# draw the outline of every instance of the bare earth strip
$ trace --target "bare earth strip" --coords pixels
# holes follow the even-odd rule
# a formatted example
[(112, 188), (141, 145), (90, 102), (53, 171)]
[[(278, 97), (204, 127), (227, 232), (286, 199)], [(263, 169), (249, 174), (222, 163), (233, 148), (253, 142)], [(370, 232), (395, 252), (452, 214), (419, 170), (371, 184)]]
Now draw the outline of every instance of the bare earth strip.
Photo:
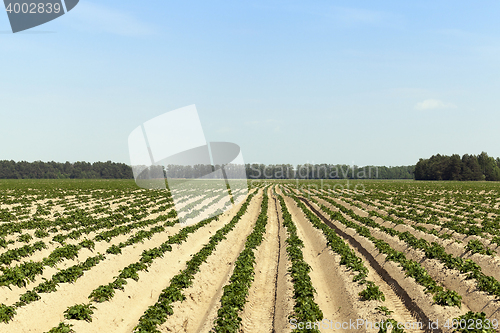
[[(119, 270), (138, 260), (143, 250), (152, 248), (160, 245), (167, 240), (172, 230), (181, 227), (177, 226), (173, 228), (167, 228), (168, 232), (154, 235), (152, 239), (123, 249), (121, 255), (111, 256), (87, 272), (73, 284), (61, 284), (56, 292), (47, 294), (41, 294), (42, 299), (17, 310), (18, 313), (10, 324), (0, 324), (0, 332), (46, 332), (64, 319), (63, 312), (70, 306), (81, 303), (88, 303), (88, 296), (90, 292), (99, 286), (113, 281), (115, 277), (119, 274)], [(151, 298), (151, 304), (155, 301), (163, 288), (164, 281), (160, 274), (156, 274), (156, 278), (148, 280), (149, 288), (146, 293), (144, 289), (141, 294), (136, 295), (136, 299), (128, 298), (129, 294), (120, 291), (116, 293), (114, 300), (126, 297), (128, 301), (132, 301), (133, 305), (130, 310), (123, 311), (123, 307), (109, 309), (111, 321), (107, 322), (99, 314), (102, 307), (106, 308), (111, 302), (104, 304), (98, 304), (94, 322), (90, 328), (81, 322), (75, 321), (75, 329), (81, 325), (86, 327), (79, 332), (108, 332), (113, 325), (113, 320), (129, 319), (134, 307)], [(229, 216), (227, 212), (219, 221), (215, 221), (209, 225), (202, 228), (188, 238), (187, 242), (179, 246), (174, 246), (172, 252), (167, 252), (163, 261), (167, 262), (164, 269), (159, 270), (159, 267), (154, 265), (150, 268), (150, 272), (161, 272), (173, 269), (172, 258), (180, 257), (184, 252), (188, 258), (196, 246), (204, 244), (209, 237), (211, 232), (230, 220), (237, 210), (233, 208)], [(132, 290), (137, 282), (127, 279), (126, 291)], [(141, 308), (132, 326), (144, 311), (148, 304), (143, 308)], [(186, 260), (179, 260), (178, 266), (183, 265)], [(144, 272), (139, 272), (140, 277), (143, 277)], [(153, 301), (153, 291), (157, 292)], [(103, 321), (104, 325), (98, 326)], [(94, 331), (92, 327), (98, 327)]]
[[(116, 245), (125, 241), (133, 235), (133, 233), (125, 235), (120, 235), (111, 239), (110, 243), (103, 241), (97, 242), (93, 251), (85, 248), (81, 249), (77, 258), (70, 260), (65, 260), (53, 267), (45, 266), (43, 274), (37, 276), (34, 282), (29, 284), (25, 287), (11, 286), (11, 290), (6, 287), (2, 287), (0, 291), (0, 302), (9, 305), (13, 304), (19, 300), (19, 296), (30, 290), (32, 290), (46, 279), (50, 280), (54, 274), (58, 273), (60, 270), (65, 269), (83, 262), (90, 257), (96, 256), (99, 252), (105, 254), (106, 250), (112, 245)], [(95, 270), (106, 271), (106, 275), (113, 274), (118, 275), (118, 270), (138, 260), (143, 250), (160, 244), (166, 241), (168, 237), (178, 232), (183, 227), (179, 224), (174, 226), (165, 228), (165, 232), (154, 234), (151, 240), (146, 240), (144, 244), (141, 243), (123, 248), (121, 255), (114, 255), (106, 254), (107, 258), (91, 269), (91, 271)], [(60, 290), (68, 290), (62, 288), (69, 288), (72, 290), (70, 285), (64, 284), (60, 284), (56, 293)], [(77, 284), (82, 280), (89, 279), (88, 275), (94, 273), (86, 272), (83, 276), (78, 279)], [(50, 298), (49, 294), (40, 293), (42, 299), (39, 301), (44, 301), (46, 296)], [(36, 302), (22, 308), (34, 307)], [(17, 312), (22, 313), (21, 308)], [(105, 284), (111, 281), (100, 283)], [(78, 292), (75, 288), (74, 292)], [(91, 283), (96, 283), (96, 280)], [(112, 278), (113, 275), (108, 278)]]
[[(370, 261), (361, 253), (353, 246), (353, 250), (357, 256), (361, 258), (364, 262), (369, 271), (367, 279), (374, 282), (380, 289), (385, 295), (386, 299), (383, 303), (383, 306), (385, 306), (390, 310), (395, 312), (390, 316), (399, 323), (416, 323), (418, 320), (404, 304), (402, 299), (397, 293), (377, 272), (370, 264)], [(409, 329), (409, 331), (416, 332), (423, 332), (423, 330), (413, 329)], [(320, 199), (317, 199), (323, 204), (329, 204)], [(315, 205), (317, 210), (321, 209)]]
[(217, 317), (217, 312), (220, 307), (220, 299), (223, 294), (223, 287), (228, 283), (233, 271), (235, 262), (238, 256), (244, 248), (246, 239), (247, 237), (252, 231), (258, 216), (260, 213), (260, 208), (263, 196), (261, 192), (253, 201), (254, 206), (249, 208), (248, 212), (240, 223), (242, 223), (241, 228), (245, 225), (243, 235), (239, 236), (232, 242), (229, 242), (224, 245), (233, 244), (227, 247), (234, 247), (235, 249), (219, 248), (227, 253), (225, 258), (221, 258), (222, 264), (215, 258), (211, 258), (215, 260), (212, 266), (214, 272), (222, 266), (224, 262), (227, 262), (228, 267), (220, 272), (222, 277), (217, 283), (217, 289), (216, 294), (213, 295), (209, 306), (202, 315), (197, 326), (197, 329), (191, 332), (209, 332), (214, 325), (213, 324)]
[(241, 203), (222, 215), (218, 221), (214, 221), (208, 225), (201, 228), (189, 236), (185, 243), (174, 246), (172, 252), (167, 252), (164, 258), (157, 258), (150, 267), (148, 272), (139, 271), (139, 281), (128, 279), (124, 292), (117, 291), (112, 300), (108, 302), (94, 304), (97, 308), (94, 312), (92, 323), (80, 321), (67, 321), (74, 324), (74, 329), (77, 333), (100, 332), (132, 332), (138, 321), (148, 307), (155, 304), (162, 290), (167, 287), (171, 278), (185, 268), (186, 262), (206, 244), (216, 231), (228, 223), (241, 207)]
[[(479, 291), (476, 286), (475, 282), (467, 279), (465, 274), (460, 274), (459, 270), (447, 269), (442, 263), (435, 259), (428, 259), (422, 251), (410, 248), (407, 244), (395, 237), (387, 234), (379, 230), (368, 227), (374, 237), (384, 240), (393, 248), (404, 253), (408, 258), (418, 262), (425, 268), (434, 279), (442, 284), (447, 288), (458, 292), (463, 297), (462, 302), (462, 313), (470, 310), (477, 312), (485, 312), (488, 318), (494, 319), (498, 319), (499, 308), (495, 303), (495, 297), (491, 296), (484, 292)], [(354, 223), (359, 223), (357, 222), (353, 220)]]
[(405, 300), (413, 304), (413, 307), (407, 307), (413, 311), (417, 311), (420, 315), (425, 317), (424, 322), (430, 320), (444, 322), (450, 319), (455, 318), (467, 312), (467, 308), (463, 306), (461, 310), (456, 307), (445, 307), (434, 304), (431, 295), (424, 292), (424, 288), (416, 284), (414, 278), (408, 278), (399, 266), (395, 262), (385, 260), (386, 255), (379, 253), (371, 241), (357, 234), (355, 230), (346, 227), (338, 221), (330, 221), (334, 226), (350, 237), (349, 242), (353, 247), (362, 248), (365, 253), (370, 256), (370, 263), (372, 266), (376, 264), (384, 270), (384, 279), (393, 278), (394, 287), (407, 294)]
[(254, 280), (250, 288), (245, 307), (240, 316), (242, 320), (241, 332), (249, 333), (272, 332), (273, 328), (273, 320), (275, 309), (275, 305), (276, 289), (279, 248), (279, 226), (276, 213), (274, 207), (274, 201), (272, 198), (269, 202), (267, 215), (268, 221), (263, 241), (257, 249), (255, 254), (256, 262), (254, 269), (255, 273)]
[[(340, 323), (354, 321), (359, 318), (367, 318), (374, 319), (377, 315), (374, 310), (370, 311), (368, 307), (357, 306), (359, 304), (357, 293), (364, 289), (356, 283), (352, 281), (353, 274), (344, 270), (339, 264), (340, 261), (339, 256), (333, 253), (327, 243), (326, 239), (320, 230), (316, 229), (306, 218), (291, 198), (285, 197), (286, 203), (297, 229), (297, 234), (304, 243), (303, 253), (305, 261), (311, 266), (312, 270), (309, 274), (313, 285), (317, 292), (315, 296), (315, 301), (323, 312), (323, 318), (334, 323), (338, 322)], [(320, 332), (331, 332), (330, 328), (321, 327)]]
[(281, 209), (279, 209), (279, 203), (273, 194), (270, 204), (272, 211), (270, 211), (269, 219), (270, 223), (276, 219), (279, 226), (279, 261), (277, 269), (276, 291), (275, 306), (273, 322), (274, 329), (273, 332), (288, 333), (292, 330), (288, 320), (289, 315), (293, 312), (294, 301), (293, 296), (293, 285), (290, 274), (287, 270), (291, 267), (291, 263), (286, 252), (287, 245), (285, 241), (288, 237), (288, 233), (283, 225), (283, 219)]
[[(66, 283), (60, 284), (56, 292), (50, 293), (40, 293), (41, 299), (18, 309), (13, 321), (8, 324), (0, 324), (0, 332), (44, 332), (57, 325), (63, 319), (63, 312), (70, 306), (79, 303), (88, 302), (87, 298), (91, 291), (99, 286), (113, 281), (115, 276), (119, 275), (119, 270), (140, 259), (141, 254), (143, 250), (158, 246), (168, 239), (172, 232), (178, 230), (178, 226), (167, 229), (167, 232), (155, 235), (151, 240), (128, 247), (124, 248), (121, 255), (110, 255), (103, 261), (88, 271), (73, 284)], [(91, 251), (85, 250), (85, 255), (89, 255)], [(78, 262), (76, 260), (72, 260), (73, 264)], [(98, 254), (95, 251), (93, 255)], [(69, 261), (64, 264), (69, 264)]]
[(194, 276), (193, 284), (183, 292), (186, 296), (186, 300), (172, 304), (174, 314), (168, 318), (166, 322), (158, 329), (163, 332), (205, 332), (210, 330), (216, 317), (216, 312), (219, 307), (219, 301), (223, 291), (223, 287), (228, 281), (234, 268), (234, 264), (238, 256), (243, 249), (246, 238), (252, 231), (260, 211), (260, 207), (262, 200), (262, 192), (252, 199), (247, 211), (232, 231), (228, 233), (225, 240), (218, 244), (215, 250), (200, 267), (200, 271)]

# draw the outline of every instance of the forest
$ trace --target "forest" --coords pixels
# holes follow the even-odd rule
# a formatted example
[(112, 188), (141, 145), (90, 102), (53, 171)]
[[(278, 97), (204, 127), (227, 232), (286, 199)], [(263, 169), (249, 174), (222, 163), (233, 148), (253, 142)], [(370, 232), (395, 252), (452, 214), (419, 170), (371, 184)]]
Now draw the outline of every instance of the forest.
[(308, 164), (298, 165), (295, 167), (290, 164), (278, 164), (274, 165), (254, 164), (247, 164), (246, 167), (247, 178), (250, 179), (414, 179), (413, 173), (415, 166), (397, 166), (393, 167), (379, 166), (364, 166), (362, 167), (354, 165), (336, 164)]
[(450, 156), (437, 154), (427, 159), (420, 159), (415, 167), (415, 180), (450, 180), (473, 181), (481, 180), (496, 181), (500, 181), (500, 158), (494, 158), (489, 156), (485, 151), (478, 155), (474, 155), (464, 154), (461, 158), (457, 153)]
[[(414, 166), (400, 166), (396, 167), (374, 166), (359, 167), (350, 165), (314, 164), (307, 164), (294, 166), (290, 164), (277, 164), (273, 165), (257, 164), (246, 164), (245, 168), (247, 179), (413, 179)], [(87, 162), (66, 163), (54, 162), (44, 162), (40, 161), (30, 162), (24, 161), (20, 162), (0, 160), (0, 179), (133, 179), (132, 168), (126, 164), (108, 161), (91, 163)], [(168, 165), (164, 173), (172, 178), (198, 178), (204, 176), (222, 167), (218, 165), (212, 166), (200, 165), (190, 166)], [(239, 174), (240, 167), (236, 166), (234, 172), (228, 172), (234, 165), (228, 165), (224, 167), (228, 175)]]
[[(450, 156), (437, 154), (427, 159), (421, 158), (416, 165), (404, 166), (360, 166), (340, 164), (300, 164), (296, 166), (289, 164), (245, 164), (245, 170), (247, 179), (399, 179), (475, 181), (479, 180), (494, 181), (500, 181), (500, 158), (490, 157), (485, 151), (478, 155), (464, 154), (461, 158), (457, 153)], [(132, 168), (127, 164), (108, 161), (91, 163), (87, 162), (64, 163), (35, 161), (35, 162), (0, 160), (0, 179), (133, 179)], [(164, 175), (173, 178), (185, 178), (189, 179), (202, 177), (221, 167), (208, 165), (183, 166), (177, 165), (168, 165), (164, 170)], [(224, 167), (227, 173), (240, 176), (237, 171), (229, 172), (232, 168), (244, 170), (240, 166), (228, 165)]]
[(0, 160), (0, 179), (91, 179), (129, 179), (133, 178), (132, 170), (130, 166), (122, 163), (115, 163), (110, 161), (90, 163), (88, 162), (79, 162), (73, 163), (67, 162), (63, 163), (55, 162), (44, 162), (40, 161), (30, 162), (23, 161), (19, 162), (4, 160)]

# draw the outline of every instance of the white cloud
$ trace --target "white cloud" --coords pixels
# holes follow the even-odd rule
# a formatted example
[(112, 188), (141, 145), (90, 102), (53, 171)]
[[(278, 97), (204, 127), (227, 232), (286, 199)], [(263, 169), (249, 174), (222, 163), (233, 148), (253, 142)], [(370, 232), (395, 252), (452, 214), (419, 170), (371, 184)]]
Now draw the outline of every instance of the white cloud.
[(129, 36), (137, 36), (150, 35), (154, 33), (154, 29), (149, 25), (139, 20), (132, 15), (128, 13), (117, 10), (117, 9), (86, 1), (81, 3), (71, 12), (72, 16), (72, 19), (68, 21), (71, 25), (80, 30), (109, 33), (118, 35)]
[(455, 105), (451, 103), (446, 103), (440, 100), (434, 99), (427, 99), (423, 101), (416, 104), (415, 107), (416, 110), (424, 110), (443, 109), (447, 109), (456, 108), (456, 105)]

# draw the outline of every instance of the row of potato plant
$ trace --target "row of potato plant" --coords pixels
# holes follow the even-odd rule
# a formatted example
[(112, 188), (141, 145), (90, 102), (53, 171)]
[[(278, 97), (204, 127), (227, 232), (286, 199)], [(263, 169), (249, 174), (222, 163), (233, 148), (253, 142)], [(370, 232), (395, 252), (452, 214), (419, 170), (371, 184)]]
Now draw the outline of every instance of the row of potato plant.
[(456, 292), (452, 290), (446, 290), (433, 279), (424, 267), (419, 263), (410, 259), (407, 259), (403, 252), (397, 251), (391, 247), (388, 243), (372, 236), (370, 231), (367, 227), (359, 225), (347, 219), (338, 211), (333, 211), (313, 199), (312, 201), (319, 205), (321, 209), (328, 214), (332, 220), (340, 222), (347, 227), (355, 230), (360, 235), (371, 241), (375, 246), (379, 252), (386, 255), (386, 260), (395, 262), (399, 264), (405, 272), (407, 276), (414, 278), (416, 282), (424, 287), (426, 292), (433, 294), (433, 299), (436, 304), (444, 306), (454, 306), (461, 307), (461, 301), (462, 297)]
[(169, 286), (162, 291), (156, 303), (148, 308), (139, 320), (138, 325), (134, 328), (134, 332), (160, 332), (157, 327), (166, 321), (168, 317), (173, 314), (172, 303), (185, 300), (186, 296), (181, 291), (191, 285), (195, 275), (200, 269), (200, 265), (205, 262), (215, 249), (218, 243), (225, 239), (225, 235), (231, 231), (245, 214), (252, 198), (255, 194), (255, 192), (249, 195), (246, 200), (231, 221), (221, 228), (210, 238), (209, 242), (186, 263), (186, 268), (170, 280)]
[[(93, 240), (84, 239), (78, 245), (68, 244), (61, 247), (58, 247), (51, 252), (48, 257), (43, 258), (40, 262), (25, 262), (14, 267), (0, 268), (4, 273), (0, 278), (0, 286), (7, 286), (14, 285), (21, 287), (34, 280), (36, 276), (42, 274), (45, 266), (53, 267), (58, 263), (65, 259), (73, 259), (77, 256), (80, 249), (87, 248), (96, 241), (105, 241), (110, 242), (112, 238), (120, 235), (129, 233), (136, 228), (141, 228), (148, 225), (157, 223), (166, 219), (166, 215), (162, 215), (154, 219), (141, 221), (133, 223), (129, 226), (123, 226), (117, 227), (107, 232), (101, 233), (95, 236)], [(163, 226), (156, 226), (148, 231), (142, 230), (138, 232), (124, 243), (123, 242), (118, 245), (121, 248), (138, 242), (145, 238), (151, 238), (153, 234), (165, 231)], [(177, 220), (164, 222), (164, 226), (171, 226), (175, 224)], [(29, 272), (25, 275), (23, 272)], [(66, 243), (62, 242), (62, 245)]]
[[(407, 231), (405, 232), (400, 232), (392, 228), (384, 227), (367, 217), (362, 217), (358, 215), (351, 209), (345, 207), (326, 197), (320, 197), (324, 200), (328, 202), (347, 215), (363, 224), (380, 230), (392, 236), (396, 236), (412, 248), (422, 250), (428, 259), (437, 259), (449, 269), (455, 269), (463, 273), (468, 273), (468, 279), (474, 279), (479, 290), (498, 297), (500, 296), (500, 282), (491, 276), (487, 276), (481, 272), (481, 267), (471, 259), (465, 259), (446, 253), (444, 247), (435, 242), (430, 243), (422, 238), (418, 238)], [(481, 243), (477, 241), (471, 240), (466, 248), (473, 253), (477, 253), (486, 252)]]
[[(71, 266), (58, 272), (52, 276), (50, 280), (44, 281), (32, 290), (28, 291), (20, 296), (19, 301), (12, 306), (8, 306), (4, 304), (0, 304), (0, 321), (9, 322), (16, 313), (15, 309), (26, 305), (34, 301), (40, 300), (39, 293), (49, 293), (57, 291), (58, 285), (62, 283), (73, 283), (81, 277), (82, 277), (85, 271), (89, 270), (100, 262), (105, 259), (105, 255), (99, 253), (97, 256), (89, 257), (85, 262)], [(10, 278), (18, 286), (26, 286), (26, 282), (33, 281), (35, 277), (43, 272), (43, 264), (53, 266), (63, 259), (74, 259), (78, 255), (78, 251), (83, 247), (93, 250), (95, 246), (94, 242), (90, 240), (86, 240), (77, 245), (67, 245), (54, 251), (40, 263), (26, 263), (28, 268), (23, 275), (23, 271), (20, 267), (14, 271), (7, 271), (6, 279)], [(112, 254), (121, 253), (122, 248), (141, 242), (145, 239), (150, 239), (153, 234), (163, 232), (165, 228), (158, 226), (148, 231), (141, 230), (129, 238), (126, 242), (111, 246), (106, 251), (107, 254)], [(184, 237), (183, 233), (180, 233), (175, 236)], [(171, 237), (172, 241), (180, 238)], [(148, 254), (143, 253), (143, 257)], [(0, 276), (1, 281), (4, 276)], [(3, 313), (9, 314), (4, 316)], [(175, 221), (170, 224), (175, 224)]]
[[(141, 258), (138, 262), (131, 264), (121, 270), (119, 276), (111, 283), (107, 285), (103, 285), (97, 288), (89, 294), (89, 299), (95, 302), (102, 302), (111, 300), (115, 294), (115, 290), (124, 290), (124, 287), (127, 283), (126, 279), (130, 278), (136, 281), (140, 280), (139, 279), (138, 271), (145, 270), (152, 264), (154, 260), (164, 255), (164, 253), (172, 250), (171, 244), (180, 244), (185, 241), (190, 234), (202, 227), (210, 223), (214, 220), (218, 220), (219, 216), (214, 216), (212, 218), (202, 221), (197, 224), (183, 228), (177, 234), (170, 236), (166, 242), (155, 248), (143, 251)], [(66, 319), (71, 319), (91, 321), (94, 307), (91, 303), (87, 304), (78, 304), (70, 307), (65, 311), (64, 315)], [(71, 332), (71, 324), (61, 323), (56, 327), (48, 332)]]
[(385, 301), (385, 295), (373, 281), (366, 280), (368, 273), (368, 269), (365, 267), (362, 259), (358, 257), (348, 244), (329, 227), (324, 223), (312, 212), (295, 196), (290, 194), (291, 198), (295, 201), (297, 205), (302, 211), (314, 227), (322, 231), (326, 238), (328, 243), (333, 252), (339, 254), (341, 258), (340, 265), (344, 265), (348, 268), (358, 273), (358, 274), (354, 276), (353, 281), (363, 285), (366, 284), (366, 288), (359, 294), (364, 300), (374, 300)]
[(255, 250), (262, 243), (268, 219), (267, 215), (268, 205), (268, 199), (267, 190), (265, 187), (261, 206), (261, 210), (252, 233), (247, 238), (244, 249), (240, 254), (235, 262), (235, 266), (228, 285), (224, 286), (224, 291), (220, 301), (221, 305), (217, 313), (217, 317), (214, 323), (213, 331), (218, 332), (239, 332), (242, 320), (238, 313), (243, 310), (249, 290), (254, 278)]
[[(288, 319), (295, 319), (299, 322), (318, 322), (323, 320), (323, 313), (317, 304), (314, 300), (314, 296), (316, 291), (312, 284), (309, 274), (311, 268), (304, 259), (302, 249), (304, 245), (303, 241), (297, 236), (297, 229), (287, 208), (285, 201), (281, 195), (275, 194), (279, 199), (282, 214), (283, 224), (287, 229), (288, 237), (285, 241), (287, 245), (286, 251), (291, 264), (289, 271), (291, 275), (294, 291), (294, 303), (293, 312)], [(308, 331), (312, 333), (319, 333), (319, 330), (313, 328)], [(300, 332), (298, 328), (293, 331)]]
[[(404, 218), (417, 223), (431, 224), (454, 231), (459, 234), (470, 236), (477, 236), (487, 240), (492, 236), (490, 241), (500, 246), (500, 219), (498, 216), (494, 219), (490, 218), (485, 214), (477, 216), (462, 216), (463, 211), (457, 211), (454, 213), (438, 209), (429, 204), (425, 204), (425, 209), (419, 214), (417, 210), (422, 208), (415, 204), (408, 198), (402, 199), (400, 194), (390, 199), (378, 200), (380, 204), (374, 204), (372, 198), (364, 196), (356, 196), (352, 198), (352, 202), (360, 201), (386, 211), (389, 215), (393, 215), (400, 218)], [(475, 218), (483, 218), (479, 227)], [(440, 222), (438, 216), (449, 220)], [(396, 206), (388, 206), (390, 205), (398, 205)], [(423, 201), (420, 205), (424, 204)]]
[(151, 266), (154, 260), (158, 258), (163, 257), (166, 252), (172, 251), (172, 244), (181, 244), (186, 241), (189, 235), (204, 226), (219, 218), (219, 216), (216, 216), (209, 219), (204, 220), (194, 225), (185, 227), (176, 234), (170, 237), (163, 243), (157, 247), (143, 251), (140, 259), (136, 262), (129, 265), (121, 270), (119, 275), (115, 279), (115, 280), (107, 285), (102, 285), (92, 291), (88, 298), (95, 302), (101, 303), (102, 302), (111, 300), (115, 294), (115, 290), (124, 290), (123, 285), (127, 284), (126, 280), (128, 277), (138, 282), (139, 278), (138, 271), (147, 271), (147, 268)]

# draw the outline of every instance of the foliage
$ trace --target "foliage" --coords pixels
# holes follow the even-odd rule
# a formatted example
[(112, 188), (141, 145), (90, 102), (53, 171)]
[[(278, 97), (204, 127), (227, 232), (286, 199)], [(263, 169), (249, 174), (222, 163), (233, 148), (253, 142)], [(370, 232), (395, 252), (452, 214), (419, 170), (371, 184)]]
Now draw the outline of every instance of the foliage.
[(23, 235), (19, 235), (17, 239), (20, 242), (30, 243), (29, 242), (34, 238), (29, 234), (21, 234)]
[(35, 237), (39, 238), (43, 238), (48, 236), (50, 234), (47, 231), (43, 230), (37, 229), (34, 234), (35, 236)]
[(43, 264), (38, 262), (29, 261), (24, 263), (23, 264), (8, 268), (0, 268), (3, 272), (3, 275), (0, 276), (0, 286), (8, 286), (10, 289), (10, 285), (14, 285), (20, 288), (25, 287), (29, 282), (33, 282), (37, 276), (43, 272)]
[[(287, 247), (287, 253), (292, 265), (289, 269), (294, 287), (294, 300), (295, 298), (294, 313), (290, 316), (300, 322), (315, 322), (323, 319), (323, 314), (319, 307), (314, 301), (314, 296), (316, 292), (312, 284), (309, 274), (311, 267), (304, 261), (301, 248), (305, 245), (297, 235), (297, 230), (283, 198), (278, 196), (280, 203), (283, 219), (283, 224), (287, 229), (289, 237), (286, 239)], [(313, 333), (318, 330), (312, 330)]]
[(378, 310), (381, 313), (387, 316), (388, 316), (394, 312), (395, 311), (390, 310), (385, 306), (379, 306), (374, 309)]
[(50, 280), (48, 280), (44, 278), (46, 280), (42, 283), (41, 283), (36, 287), (33, 289), (38, 293), (48, 293), (55, 292), (57, 289), (57, 285), (54, 281)]
[(106, 251), (106, 253), (111, 254), (121, 254), (122, 252), (121, 248), (116, 245), (113, 245), (109, 247)]
[(119, 179), (132, 179), (133, 175), (131, 167), (122, 163), (114, 163), (110, 161), (106, 162), (97, 162), (93, 163), (83, 162), (70, 163), (46, 162), (36, 161), (31, 163), (27, 162), (17, 162), (5, 160), (0, 161), (0, 179), (45, 179), (82, 178), (101, 178), (108, 179), (112, 178)]
[(41, 297), (34, 291), (27, 291), (26, 293), (21, 295), (20, 297), (20, 301), (18, 306), (21, 305), (23, 306), (30, 303), (41, 299)]
[[(492, 333), (496, 332), (496, 331), (490, 321), (486, 318), (486, 314), (484, 312), (476, 313), (470, 311), (465, 314), (459, 317), (454, 319), (455, 323), (455, 328), (454, 332), (467, 333), (475, 332), (480, 333)], [(463, 328), (459, 327), (461, 322), (465, 322), (465, 327)]]
[(58, 326), (53, 328), (46, 333), (75, 333), (75, 331), (71, 328), (73, 325), (60, 322)]
[(28, 257), (37, 251), (48, 248), (47, 246), (43, 241), (39, 241), (31, 245), (25, 245), (19, 248), (13, 249), (9, 249), (5, 252), (0, 255), (0, 264), (6, 265), (10, 265), (14, 261), (18, 261), (22, 258)]
[(15, 308), (11, 306), (7, 306), (3, 304), (0, 304), (0, 321), (6, 323), (7, 323), (13, 318), (16, 313), (16, 312)]
[(95, 307), (90, 304), (78, 304), (68, 308), (68, 309), (64, 311), (64, 317), (67, 319), (84, 320), (88, 322), (92, 321), (91, 315), (93, 314), (93, 310), (96, 309)]
[(433, 156), (429, 159), (420, 159), (415, 167), (415, 180), (483, 180), (496, 181), (500, 180), (500, 167), (493, 157), (489, 157), (484, 151), (481, 154), (476, 156), (466, 154), (461, 157), (458, 155), (447, 156), (438, 154)]
[(101, 302), (108, 301), (113, 297), (115, 293), (115, 288), (114, 290), (113, 285), (109, 285), (101, 286), (96, 289), (92, 291), (89, 297), (92, 300), (96, 302)]
[[(138, 325), (134, 328), (134, 332), (159, 332), (155, 327), (166, 321), (167, 317), (173, 314), (172, 302), (181, 301), (186, 297), (182, 294), (182, 290), (190, 285), (195, 273), (199, 271), (199, 267), (208, 257), (214, 250), (216, 245), (222, 240), (225, 239), (225, 235), (234, 228), (236, 224), (245, 213), (254, 194), (250, 194), (239, 210), (229, 223), (220, 229), (212, 236), (207, 244), (186, 263), (186, 269), (172, 278), (169, 286), (162, 291), (156, 303), (148, 308), (140, 319)], [(203, 221), (193, 226), (189, 226), (183, 229), (187, 232), (192, 230), (198, 228), (205, 223), (216, 218), (217, 217)]]
[(83, 276), (84, 272), (84, 269), (79, 265), (75, 265), (63, 270), (61, 270), (57, 273), (52, 276), (52, 281), (57, 284), (64, 283), (74, 283), (79, 277)]
[(495, 253), (494, 251), (484, 246), (479, 240), (475, 239), (474, 240), (470, 240), (466, 246), (465, 249), (473, 254), (480, 253), (478, 254), (489, 255), (494, 255)]
[(385, 297), (383, 293), (379, 290), (379, 286), (376, 286), (372, 281), (368, 281), (366, 289), (365, 289), (359, 293), (359, 297), (360, 296), (365, 300), (374, 300), (385, 301)]
[(86, 248), (92, 251), (95, 247), (95, 242), (92, 240), (86, 239), (82, 241), (79, 244), (81, 247)]
[(243, 310), (248, 292), (253, 280), (255, 259), (254, 251), (261, 243), (266, 229), (267, 219), (268, 197), (264, 189), (264, 196), (261, 205), (261, 210), (252, 233), (247, 238), (244, 249), (240, 254), (236, 261), (232, 276), (230, 277), (229, 284), (223, 287), (224, 292), (221, 298), (221, 306), (217, 313), (217, 317), (214, 323), (215, 325), (213, 329), (216, 332), (238, 332), (242, 319), (239, 315), (239, 311)]
[(461, 308), (461, 304), (462, 296), (458, 295), (458, 293), (454, 291), (448, 290), (444, 291), (440, 291), (435, 294), (433, 298), (434, 302), (439, 305), (446, 306), (456, 306), (460, 308)]

